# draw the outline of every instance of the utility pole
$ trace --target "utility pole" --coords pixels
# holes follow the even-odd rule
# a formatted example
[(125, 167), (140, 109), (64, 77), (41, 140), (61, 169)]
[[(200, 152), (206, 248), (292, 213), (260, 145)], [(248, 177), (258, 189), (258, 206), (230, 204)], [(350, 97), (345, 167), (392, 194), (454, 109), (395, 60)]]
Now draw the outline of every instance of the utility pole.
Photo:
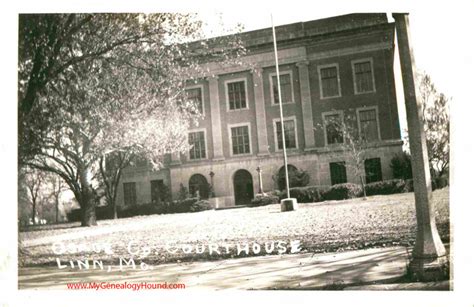
[(427, 148), (422, 115), (422, 106), (417, 91), (415, 80), (415, 62), (410, 39), (408, 13), (392, 13), (395, 21), (405, 100), (408, 127), (410, 151), (412, 156), (412, 169), (413, 175), (417, 225), (417, 232), (415, 246), (412, 253), (413, 257), (410, 263), (409, 270), (411, 274), (422, 280), (439, 280), (444, 276), (447, 263), (446, 251), (438, 233), (435, 221), (435, 214), (432, 201), (432, 191)]

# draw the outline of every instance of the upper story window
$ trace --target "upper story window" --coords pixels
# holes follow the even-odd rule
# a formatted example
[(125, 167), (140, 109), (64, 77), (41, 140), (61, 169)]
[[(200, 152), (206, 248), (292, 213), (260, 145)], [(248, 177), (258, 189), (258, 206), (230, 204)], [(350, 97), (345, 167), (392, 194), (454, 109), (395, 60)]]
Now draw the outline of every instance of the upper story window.
[(331, 65), (326, 65), (318, 67), (319, 72), (320, 90), (321, 99), (325, 98), (340, 97), (341, 95), (340, 83), (339, 74), (339, 68), (337, 64), (329, 64)]
[(228, 106), (229, 110), (248, 109), (246, 87), (246, 83), (245, 79), (236, 81), (230, 81), (226, 82), (226, 86)]
[(354, 82), (354, 88), (355, 94), (359, 94), (366, 93), (375, 92), (374, 76), (373, 71), (373, 64), (372, 59), (364, 59), (362, 60), (352, 61), (352, 65)]
[(368, 142), (379, 141), (379, 132), (377, 114), (377, 108), (371, 108), (369, 109), (361, 109), (357, 110), (358, 117), (359, 123), (359, 127), (360, 137), (364, 140)]
[(186, 93), (187, 99), (193, 103), (196, 109), (200, 114), (204, 114), (203, 98), (202, 87), (194, 87), (196, 88), (192, 88), (186, 89)]
[(341, 144), (344, 142), (343, 133), (341, 129), (342, 120), (342, 113), (338, 112), (338, 113), (325, 114), (324, 117), (324, 123), (326, 139), (326, 144), (328, 145), (337, 144)]
[(250, 139), (249, 126), (247, 125), (243, 126), (231, 127), (231, 133), (232, 153), (233, 155), (246, 154), (250, 153)]
[(206, 157), (205, 131), (198, 131), (196, 132), (190, 132), (188, 136), (189, 145), (190, 145), (189, 155), (189, 159), (192, 160), (205, 159)]
[[(284, 120), (284, 128), (285, 144), (287, 149), (292, 149), (297, 148), (296, 127), (296, 120), (297, 119), (293, 118), (292, 119), (288, 119)], [(276, 134), (277, 144), (276, 143), (277, 150), (282, 150), (283, 148), (282, 129), (281, 121), (279, 120), (275, 120), (275, 130)]]
[(128, 206), (136, 205), (136, 183), (134, 182), (129, 182), (127, 183), (123, 183), (124, 199), (124, 203), (127, 207)]
[[(292, 76), (291, 72), (280, 72), (280, 82), (282, 102), (283, 104), (288, 103), (293, 103), (294, 101), (293, 95)], [(277, 78), (277, 74), (271, 74), (271, 85), (272, 91), (271, 95), (273, 104), (279, 104), (278, 85)]]

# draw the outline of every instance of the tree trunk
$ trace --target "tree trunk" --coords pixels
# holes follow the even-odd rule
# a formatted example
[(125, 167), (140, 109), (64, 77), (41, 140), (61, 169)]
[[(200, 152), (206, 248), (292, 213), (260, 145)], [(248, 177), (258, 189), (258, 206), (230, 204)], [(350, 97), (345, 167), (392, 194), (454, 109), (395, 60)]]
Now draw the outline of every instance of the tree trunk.
[(36, 224), (35, 219), (36, 221), (36, 201), (34, 200), (32, 204), (32, 222), (34, 226)]
[(366, 195), (366, 191), (364, 182), (362, 176), (359, 176), (360, 179), (363, 192), (363, 198), (365, 201), (367, 197)]
[(56, 210), (55, 219), (57, 225), (59, 221), (59, 219), (58, 221), (59, 209), (59, 197), (57, 196), (55, 196), (55, 204)]
[(85, 168), (79, 171), (79, 177), (81, 184), (81, 194), (80, 205), (82, 213), (82, 221), (81, 226), (96, 226), (97, 224), (96, 218), (95, 201), (92, 189), (88, 175), (89, 175), (89, 170)]
[(117, 207), (115, 202), (114, 200), (113, 207), (113, 219), (117, 219), (118, 218), (117, 211)]
[(83, 188), (82, 196), (82, 200), (80, 205), (82, 210), (82, 221), (81, 226), (95, 226), (97, 225), (96, 216), (95, 205), (95, 201), (93, 197), (91, 188), (89, 186)]

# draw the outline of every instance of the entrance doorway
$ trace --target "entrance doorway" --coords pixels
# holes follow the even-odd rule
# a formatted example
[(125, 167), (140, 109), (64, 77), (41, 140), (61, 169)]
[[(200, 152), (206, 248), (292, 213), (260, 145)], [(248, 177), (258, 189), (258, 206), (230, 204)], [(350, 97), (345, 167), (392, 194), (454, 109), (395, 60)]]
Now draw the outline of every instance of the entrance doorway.
[(253, 182), (251, 174), (246, 170), (241, 169), (237, 171), (234, 175), (234, 185), (235, 205), (245, 205), (250, 203), (254, 196), (253, 186)]
[(192, 175), (189, 181), (189, 192), (192, 198), (193, 197), (197, 197), (198, 194), (201, 199), (208, 199), (209, 197), (209, 185), (206, 178), (203, 175), (199, 174), (195, 174), (193, 175)]

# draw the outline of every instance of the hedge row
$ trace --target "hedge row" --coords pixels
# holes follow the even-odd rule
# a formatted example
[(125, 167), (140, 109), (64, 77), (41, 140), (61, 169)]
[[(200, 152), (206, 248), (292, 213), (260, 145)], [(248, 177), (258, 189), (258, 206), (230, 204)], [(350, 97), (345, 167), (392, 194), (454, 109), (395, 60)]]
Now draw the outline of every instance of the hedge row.
[[(163, 214), (179, 213), (192, 212), (196, 212), (213, 209), (207, 200), (200, 200), (197, 198), (188, 198), (188, 199), (170, 202), (150, 203), (127, 207), (123, 208), (119, 207), (116, 215), (120, 218), (144, 215)], [(96, 216), (97, 220), (112, 219), (112, 210), (107, 206), (96, 207)], [(81, 221), (81, 209), (73, 209), (67, 215), (69, 221)]]
[(278, 204), (280, 200), (278, 196), (271, 194), (267, 194), (261, 195), (263, 194), (259, 194), (251, 201), (251, 205), (249, 206), (253, 207), (262, 206), (272, 204)]
[[(99, 206), (97, 207), (96, 208), (96, 219), (99, 220), (111, 219), (113, 217), (113, 213), (110, 207), (108, 206)], [(67, 218), (69, 222), (74, 222), (81, 221), (82, 217), (82, 211), (79, 207), (78, 209), (73, 209), (67, 213)]]
[(407, 186), (405, 180), (401, 179), (392, 179), (394, 180), (389, 180), (376, 182), (372, 183), (366, 185), (366, 196), (377, 195), (386, 195), (400, 193), (408, 192), (410, 190), (406, 190)]
[(323, 193), (323, 199), (326, 200), (337, 200), (350, 199), (362, 196), (363, 192), (361, 185), (352, 183), (344, 183), (342, 184), (338, 184), (331, 186), (328, 190)]
[[(296, 198), (299, 203), (305, 203), (318, 202), (323, 201), (323, 195), (328, 188), (324, 187), (314, 186), (310, 186), (306, 187), (302, 187), (290, 188), (290, 195), (292, 198)], [(286, 191), (282, 191), (279, 195), (280, 200), (288, 197)]]
[[(355, 198), (363, 196), (363, 191), (361, 185), (352, 183), (344, 183), (342, 184), (338, 184), (328, 187), (314, 186), (291, 188), (290, 191), (290, 195), (292, 198), (296, 198), (299, 203), (308, 203), (319, 202), (327, 200), (339, 200)], [(365, 186), (367, 196), (376, 195), (385, 195), (398, 193), (413, 192), (413, 180), (411, 179), (404, 180), (400, 179), (394, 179), (371, 183), (366, 185)], [(274, 203), (278, 203), (282, 199), (287, 198), (287, 192), (275, 190), (274, 191), (268, 192), (266, 196), (258, 195), (252, 202), (252, 206), (260, 206)]]
[(124, 208), (120, 208), (117, 213), (119, 218), (125, 217), (129, 217), (141, 215), (166, 214), (179, 213), (196, 212), (213, 209), (207, 200), (200, 200), (197, 198), (187, 198), (187, 199), (168, 202), (149, 203), (135, 206), (132, 206)]

